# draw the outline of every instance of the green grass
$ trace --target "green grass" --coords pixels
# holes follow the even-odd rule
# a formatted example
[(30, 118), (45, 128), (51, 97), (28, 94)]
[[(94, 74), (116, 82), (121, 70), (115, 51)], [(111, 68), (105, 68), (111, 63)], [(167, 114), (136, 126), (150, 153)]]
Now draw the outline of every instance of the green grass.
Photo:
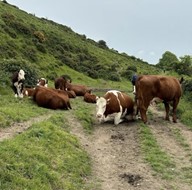
[[(189, 95), (184, 96), (186, 95), (184, 95), (181, 99), (179, 104), (178, 107), (178, 115), (182, 123), (186, 124), (188, 127), (188, 128), (192, 130), (192, 116), (191, 118), (192, 112), (192, 103), (189, 98)], [(191, 98), (191, 95), (190, 96)]]
[(94, 112), (95, 108), (95, 104), (88, 103), (84, 102), (83, 97), (77, 97), (77, 98), (73, 100), (72, 105), (74, 109), (72, 111), (73, 113), (82, 125), (85, 131), (85, 132), (90, 133), (93, 131), (94, 117), (95, 119)]
[(146, 160), (151, 166), (155, 172), (159, 174), (163, 179), (173, 179), (176, 174), (175, 171), (175, 164), (171, 159), (166, 153), (167, 152), (162, 151), (156, 140), (152, 134), (149, 127), (146, 125), (142, 123), (140, 125), (140, 130), (139, 137), (140, 135), (140, 140), (142, 151)]
[(13, 92), (12, 94), (12, 91), (10, 95), (4, 95), (0, 96), (0, 128), (2, 128), (9, 127), (11, 123), (15, 122), (19, 122), (26, 121), (33, 117), (36, 117), (42, 114), (44, 114), (50, 112), (50, 110), (43, 108), (38, 107), (31, 99), (26, 97), (26, 98), (21, 99), (19, 98), (15, 98)]
[(90, 165), (90, 160), (86, 152), (81, 147), (78, 141), (75, 137), (68, 133), (68, 127), (66, 121), (63, 116), (63, 113), (58, 112), (48, 120), (34, 125), (26, 132), (13, 139), (2, 142), (0, 148), (1, 157), (0, 158), (0, 189), (6, 190), (15, 189), (13, 190), (28, 189), (42, 189), (44, 190), (55, 189), (76, 190), (87, 189), (85, 182), (86, 177), (90, 174), (91, 170)]

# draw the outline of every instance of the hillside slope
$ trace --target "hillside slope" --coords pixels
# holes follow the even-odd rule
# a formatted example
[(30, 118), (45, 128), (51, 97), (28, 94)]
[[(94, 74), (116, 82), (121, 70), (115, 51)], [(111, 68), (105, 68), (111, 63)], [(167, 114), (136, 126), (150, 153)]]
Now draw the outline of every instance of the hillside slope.
[[(53, 80), (57, 76), (65, 73), (72, 74), (76, 71), (75, 75), (82, 73), (87, 76), (96, 79), (101, 78), (114, 81), (121, 81), (125, 77), (127, 81), (133, 71), (132, 70), (128, 71), (128, 75), (124, 72), (131, 67), (137, 68), (138, 72), (155, 74), (161, 72), (154, 65), (150, 65), (136, 57), (127, 55), (126, 53), (119, 53), (115, 49), (110, 49), (100, 43), (86, 37), (86, 35), (82, 35), (75, 33), (72, 29), (68, 27), (43, 18), (39, 18), (34, 15), (25, 12), (14, 6), (4, 2), (0, 2), (0, 39), (1, 37), (0, 46), (0, 66), (10, 64), (9, 60), (13, 60), (11, 63), (18, 67), (25, 65), (29, 71), (32, 67), (32, 72), (37, 74), (39, 76), (43, 76)], [(12, 71), (14, 69), (9, 67), (8, 71)]]

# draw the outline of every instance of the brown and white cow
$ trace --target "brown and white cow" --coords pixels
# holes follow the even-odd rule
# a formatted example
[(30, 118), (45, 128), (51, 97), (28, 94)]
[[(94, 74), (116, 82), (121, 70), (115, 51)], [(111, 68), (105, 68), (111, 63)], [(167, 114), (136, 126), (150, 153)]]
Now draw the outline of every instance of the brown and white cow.
[(67, 109), (72, 109), (69, 101), (69, 97), (62, 92), (65, 92), (61, 90), (60, 92), (59, 92), (54, 89), (47, 88), (45, 87), (41, 87), (39, 86), (35, 88), (35, 91), (33, 95), (33, 99), (37, 104), (38, 106), (53, 109), (64, 109), (69, 110)]
[(88, 103), (96, 103), (96, 98), (98, 97), (94, 94), (93, 94), (86, 92), (84, 96), (84, 101)]
[(48, 87), (48, 80), (44, 78), (41, 78), (37, 80), (37, 86), (41, 86)]
[(23, 93), (24, 83), (23, 85), (25, 78), (25, 74), (24, 70), (20, 69), (21, 70), (14, 72), (16, 73), (13, 73), (11, 81), (12, 83), (12, 88), (15, 94), (15, 97), (19, 97), (23, 98)]
[(169, 103), (172, 103), (173, 109), (173, 122), (176, 122), (177, 118), (176, 117), (176, 111), (180, 98), (182, 94), (181, 81), (174, 77), (169, 76), (149, 75), (143, 75), (138, 77), (136, 84), (136, 92), (135, 101), (137, 105), (137, 108), (141, 115), (141, 118), (145, 124), (147, 122), (147, 118), (146, 113), (151, 101), (154, 99), (152, 98), (158, 98), (163, 101), (165, 108), (166, 112), (166, 116), (165, 119), (169, 121), (169, 112), (170, 110)]
[(23, 95), (26, 96), (31, 96), (29, 97), (33, 96), (33, 94), (35, 90), (35, 88), (24, 88), (23, 91)]
[(67, 81), (65, 84), (66, 86), (66, 90), (72, 91), (71, 90), (75, 92), (76, 96), (84, 96), (86, 92), (91, 93), (91, 89), (84, 85), (74, 84), (71, 83)]
[(130, 115), (131, 117), (131, 119), (133, 119), (134, 103), (131, 97), (124, 93), (116, 90), (112, 90), (107, 92), (106, 93), (103, 97), (97, 97), (96, 106), (96, 116), (97, 118), (100, 123), (103, 122), (111, 120), (115, 119), (114, 120), (114, 124), (117, 125), (121, 122), (126, 118), (128, 119), (128, 117), (126, 116)]

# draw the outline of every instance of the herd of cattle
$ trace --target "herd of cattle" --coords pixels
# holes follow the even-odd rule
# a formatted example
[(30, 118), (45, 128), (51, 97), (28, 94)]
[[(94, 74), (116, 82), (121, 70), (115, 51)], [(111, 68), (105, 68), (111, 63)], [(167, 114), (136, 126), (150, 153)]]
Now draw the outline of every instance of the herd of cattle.
[(25, 79), (25, 73), (22, 69), (19, 71), (14, 73), (12, 79), (12, 87), (14, 91), (16, 97), (31, 96), (38, 106), (53, 109), (71, 109), (70, 98), (76, 98), (76, 96), (83, 96), (84, 101), (90, 103), (96, 104), (96, 116), (99, 122), (105, 122), (110, 120), (114, 120), (114, 124), (117, 125), (125, 119), (130, 120), (135, 120), (135, 115), (140, 114), (141, 118), (144, 123), (147, 123), (147, 110), (152, 101), (155, 99), (161, 100), (164, 104), (166, 112), (165, 120), (169, 120), (170, 104), (172, 105), (173, 110), (173, 122), (177, 122), (176, 111), (182, 92), (181, 84), (184, 79), (178, 80), (177, 78), (169, 76), (151, 75), (142, 75), (137, 78), (136, 85), (136, 89), (135, 98), (133, 99), (127, 94), (123, 92), (115, 90), (111, 90), (106, 92), (103, 97), (96, 96), (95, 94), (92, 94), (92, 89), (91, 89), (84, 85), (79, 85), (73, 84), (70, 80), (63, 76), (56, 78), (54, 82), (55, 88), (48, 87), (48, 81), (44, 78), (39, 79), (35, 88), (25, 88), (23, 83)]

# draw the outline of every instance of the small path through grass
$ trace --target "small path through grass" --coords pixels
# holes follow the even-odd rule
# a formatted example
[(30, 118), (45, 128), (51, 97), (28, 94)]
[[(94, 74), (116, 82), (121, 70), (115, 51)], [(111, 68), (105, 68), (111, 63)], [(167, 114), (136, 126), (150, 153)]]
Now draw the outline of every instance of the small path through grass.
[(34, 123), (40, 122), (49, 118), (53, 114), (49, 113), (51, 114), (47, 114), (36, 117), (24, 122), (17, 123), (13, 123), (10, 127), (5, 128), (1, 128), (0, 131), (0, 141), (14, 137), (14, 136), (19, 134), (26, 130), (27, 129)]

